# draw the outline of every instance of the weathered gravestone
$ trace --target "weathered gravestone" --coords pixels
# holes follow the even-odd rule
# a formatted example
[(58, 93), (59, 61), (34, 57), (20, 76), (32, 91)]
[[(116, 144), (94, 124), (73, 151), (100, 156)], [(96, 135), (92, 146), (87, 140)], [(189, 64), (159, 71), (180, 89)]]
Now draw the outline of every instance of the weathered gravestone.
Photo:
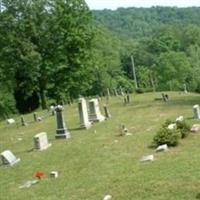
[(89, 112), (90, 110), (89, 117), (89, 121), (96, 122), (100, 122), (105, 120), (105, 118), (101, 113), (100, 111), (98, 99), (91, 99), (89, 102)]
[(38, 120), (38, 118), (37, 113), (33, 113), (33, 118), (36, 123)]
[(111, 118), (111, 115), (106, 105), (104, 105), (104, 110), (106, 119)]
[(6, 150), (2, 152), (1, 155), (1, 159), (3, 164), (6, 165), (12, 166), (20, 161), (20, 158), (16, 158), (16, 157), (10, 150)]
[(67, 139), (71, 137), (70, 133), (66, 127), (65, 125), (63, 113), (63, 108), (64, 110), (63, 106), (59, 105), (58, 104), (55, 108), (56, 114), (57, 127), (56, 132), (56, 136), (54, 136), (58, 139)]
[(40, 150), (44, 150), (51, 146), (50, 142), (49, 144), (48, 141), (47, 134), (46, 132), (42, 132), (34, 136), (34, 145), (35, 149)]
[(52, 117), (53, 116), (54, 116), (56, 112), (55, 110), (55, 106), (51, 105), (50, 108)]
[(15, 120), (11, 118), (9, 119), (7, 119), (7, 123), (10, 124), (16, 123), (15, 122)]
[(80, 122), (80, 126), (81, 128), (85, 128), (87, 129), (91, 127), (91, 122), (89, 120), (87, 105), (86, 100), (82, 97), (83, 98), (79, 98), (78, 106), (79, 114)]
[(199, 104), (198, 106), (197, 104), (193, 106), (193, 110), (194, 118), (199, 119), (200, 119), (200, 111)]
[(184, 92), (184, 93), (188, 93), (186, 84), (183, 84)]
[(25, 121), (24, 116), (21, 116), (21, 125), (23, 126), (27, 126), (27, 123)]

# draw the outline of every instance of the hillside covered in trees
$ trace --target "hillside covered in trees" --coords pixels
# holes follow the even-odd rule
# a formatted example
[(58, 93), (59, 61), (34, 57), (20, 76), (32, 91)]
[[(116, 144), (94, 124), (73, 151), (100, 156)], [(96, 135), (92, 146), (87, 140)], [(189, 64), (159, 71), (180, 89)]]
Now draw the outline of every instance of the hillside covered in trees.
[(200, 70), (200, 8), (167, 8), (163, 7), (141, 8), (120, 8), (115, 11), (108, 10), (98, 11), (90, 11), (84, 0), (55, 1), (45, 0), (34, 1), (24, 0), (2, 0), (0, 14), (0, 44), (1, 48), (0, 57), (0, 115), (6, 117), (11, 113), (18, 112), (23, 113), (31, 111), (39, 107), (46, 108), (52, 103), (58, 103), (70, 101), (81, 95), (102, 95), (108, 88), (113, 89), (121, 87), (130, 92), (135, 91), (130, 55), (134, 57), (137, 78), (139, 87), (138, 91), (165, 90), (182, 90), (185, 83), (190, 91), (200, 92), (200, 80), (199, 76)]

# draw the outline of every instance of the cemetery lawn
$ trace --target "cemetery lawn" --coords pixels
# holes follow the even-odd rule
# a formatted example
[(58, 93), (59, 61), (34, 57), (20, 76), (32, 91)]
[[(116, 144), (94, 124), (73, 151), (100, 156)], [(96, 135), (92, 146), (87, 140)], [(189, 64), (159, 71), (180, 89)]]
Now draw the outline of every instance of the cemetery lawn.
[[(200, 121), (193, 119), (192, 106), (200, 103), (200, 94), (180, 94), (177, 92), (169, 92), (169, 102), (157, 101), (153, 99), (161, 96), (160, 93), (132, 94), (130, 105), (124, 106), (120, 97), (112, 97), (109, 103), (108, 107), (112, 115), (111, 119), (100, 123), (96, 123), (88, 130), (79, 130), (79, 120), (77, 104), (75, 103), (70, 106), (66, 105), (64, 112), (66, 124), (70, 130), (71, 135), (71, 139), (67, 140), (56, 140), (55, 135), (56, 125), (54, 117), (49, 117), (40, 122), (34, 122), (25, 127), (20, 126), (20, 118), (17, 118), (18, 124), (7, 125), (4, 121), (0, 122), (0, 152), (9, 149), (22, 160), (12, 167), (0, 166), (0, 200), (7, 200), (97, 200), (101, 200), (107, 194), (112, 195), (112, 200), (183, 200), (200, 199), (200, 133), (190, 135), (181, 141), (178, 147), (172, 148), (167, 152), (155, 153), (154, 149), (150, 147), (153, 137), (163, 122), (167, 119), (174, 119), (180, 115), (184, 116), (190, 124), (200, 123)], [(47, 132), (49, 141), (53, 145), (45, 151), (39, 151), (33, 150), (33, 136), (40, 132)], [(26, 181), (35, 179), (34, 175), (37, 170), (43, 171), (46, 175), (38, 183), (28, 188), (19, 189), (19, 186)], [(125, 124), (132, 136), (118, 136), (120, 124)], [(154, 154), (156, 161), (143, 163), (140, 162), (141, 156)], [(49, 177), (50, 171), (59, 171), (59, 177), (55, 179)], [(27, 121), (32, 120), (32, 113), (24, 116)], [(106, 100), (102, 99), (101, 108)], [(44, 111), (38, 111), (38, 114), (45, 113)]]

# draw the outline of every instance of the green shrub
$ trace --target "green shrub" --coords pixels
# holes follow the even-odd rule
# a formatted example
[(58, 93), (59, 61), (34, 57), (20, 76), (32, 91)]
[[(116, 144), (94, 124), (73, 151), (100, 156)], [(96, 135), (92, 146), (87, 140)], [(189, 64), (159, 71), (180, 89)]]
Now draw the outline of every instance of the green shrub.
[(168, 126), (169, 125), (175, 122), (169, 119), (168, 118), (162, 126), (163, 128), (167, 128)]
[(167, 144), (169, 146), (177, 146), (180, 138), (181, 136), (180, 131), (176, 129), (173, 129), (171, 130), (166, 127), (162, 127), (157, 133), (154, 138), (153, 141), (156, 146), (158, 146), (163, 144)]
[(177, 121), (176, 124), (177, 124), (177, 128), (180, 132), (181, 134), (181, 138), (183, 138), (187, 137), (190, 132), (190, 128), (191, 128), (189, 124), (186, 123), (186, 121)]

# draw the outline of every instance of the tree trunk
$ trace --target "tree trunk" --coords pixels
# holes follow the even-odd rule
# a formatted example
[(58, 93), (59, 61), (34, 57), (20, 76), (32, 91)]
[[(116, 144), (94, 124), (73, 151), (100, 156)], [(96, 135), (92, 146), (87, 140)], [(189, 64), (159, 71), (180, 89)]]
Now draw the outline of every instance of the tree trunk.
[(40, 95), (41, 105), (42, 109), (47, 109), (47, 105), (46, 100), (45, 92), (42, 88), (40, 91)]

